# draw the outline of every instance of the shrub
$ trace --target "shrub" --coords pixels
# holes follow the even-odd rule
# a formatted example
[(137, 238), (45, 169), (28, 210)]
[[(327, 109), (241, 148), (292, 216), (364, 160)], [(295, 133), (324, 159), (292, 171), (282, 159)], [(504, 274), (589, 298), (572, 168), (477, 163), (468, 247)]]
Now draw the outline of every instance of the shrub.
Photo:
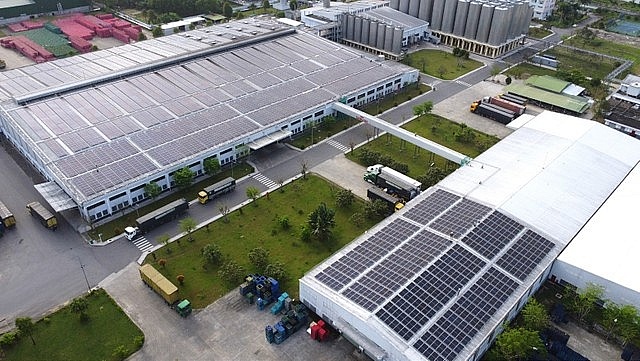
[(176, 279), (180, 285), (183, 285), (185, 277), (183, 274), (179, 274), (176, 278)]
[(312, 235), (311, 231), (308, 226), (304, 225), (301, 228), (300, 240), (304, 242), (307, 242), (311, 240), (311, 235)]
[(210, 243), (205, 246), (202, 250), (202, 255), (206, 262), (214, 264), (219, 262), (222, 258), (222, 253), (218, 245), (214, 244), (215, 243)]
[(248, 256), (251, 263), (255, 266), (257, 271), (261, 273), (265, 271), (269, 261), (269, 251), (261, 247), (257, 247), (249, 251)]
[(354, 213), (350, 216), (349, 221), (350, 222), (357, 227), (359, 227), (359, 228), (363, 226), (365, 222), (365, 218), (363, 214), (359, 212), (355, 212), (357, 213)]
[(271, 264), (267, 265), (264, 272), (266, 276), (271, 277), (281, 282), (287, 280), (287, 273), (284, 267), (284, 264), (280, 262), (276, 262)]
[(144, 343), (145, 339), (144, 335), (139, 335), (134, 338), (134, 344), (138, 349), (142, 347)]
[(288, 217), (286, 216), (282, 216), (278, 218), (278, 222), (281, 228), (286, 230), (290, 228), (290, 221)]
[(4, 334), (0, 337), (0, 348), (6, 348), (14, 344), (18, 341), (19, 336), (17, 331), (12, 331), (14, 332), (8, 332)]
[(112, 355), (118, 360), (123, 360), (128, 356), (129, 352), (129, 350), (124, 345), (120, 345), (115, 348), (113, 353)]

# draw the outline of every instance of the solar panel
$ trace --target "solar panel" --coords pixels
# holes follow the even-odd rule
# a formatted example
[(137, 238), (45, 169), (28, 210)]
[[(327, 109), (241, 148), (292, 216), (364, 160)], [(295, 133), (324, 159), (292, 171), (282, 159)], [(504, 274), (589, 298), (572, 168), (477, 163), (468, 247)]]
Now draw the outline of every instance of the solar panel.
[(410, 212), (405, 213), (404, 217), (424, 225), (428, 224), (432, 220), (450, 206), (460, 199), (460, 197), (456, 195), (440, 189), (438, 189), (412, 208)]
[(430, 227), (452, 237), (458, 238), (476, 224), (490, 212), (490, 208), (465, 198), (460, 202), (455, 205), (443, 215), (431, 223)]
[(453, 297), (458, 294), (470, 279), (474, 277), (486, 263), (463, 247), (456, 244), (425, 271), (390, 301), (385, 304), (375, 315), (403, 338), (408, 340)]
[(430, 361), (454, 360), (465, 346), (504, 303), (518, 286), (518, 283), (496, 269), (492, 267), (455, 302), (453, 306), (442, 315), (422, 336), (413, 346), (417, 350), (425, 356)]
[(501, 267), (521, 280), (524, 280), (539, 263), (549, 252), (555, 245), (555, 244), (531, 230), (527, 230), (523, 236), (504, 253), (496, 263)]
[(450, 245), (450, 241), (424, 229), (364, 275), (355, 283), (346, 289), (343, 293), (346, 297), (352, 300), (371, 312), (402, 286), (407, 280), (411, 278)]
[(525, 227), (498, 211), (494, 211), (467, 235), (461, 240), (466, 244), (490, 260), (503, 249), (502, 248), (518, 235)]

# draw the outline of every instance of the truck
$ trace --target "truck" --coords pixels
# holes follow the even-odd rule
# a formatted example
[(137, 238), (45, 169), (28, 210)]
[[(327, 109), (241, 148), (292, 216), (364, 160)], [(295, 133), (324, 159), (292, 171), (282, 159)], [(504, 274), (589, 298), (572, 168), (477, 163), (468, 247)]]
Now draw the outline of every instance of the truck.
[(56, 217), (47, 209), (43, 205), (36, 201), (27, 204), (26, 207), (30, 214), (39, 220), (41, 224), (45, 227), (54, 231), (58, 228), (58, 223)]
[(206, 204), (207, 202), (220, 195), (235, 190), (236, 182), (235, 178), (230, 177), (226, 178), (207, 187), (206, 187), (198, 193), (198, 199), (201, 204)]
[(503, 93), (505, 94), (500, 94), (499, 97), (505, 100), (524, 106), (526, 106), (528, 102), (528, 99), (523, 97), (518, 96), (514, 94), (508, 93)]
[(398, 211), (404, 207), (404, 200), (392, 195), (385, 192), (381, 189), (375, 187), (371, 187), (367, 189), (367, 197), (372, 201), (377, 200), (381, 200), (385, 202), (388, 206), (388, 210), (387, 215), (389, 215), (396, 211)]
[(143, 283), (152, 289), (163, 298), (165, 302), (175, 310), (181, 317), (187, 317), (192, 312), (191, 303), (187, 300), (180, 300), (177, 287), (150, 264), (144, 264), (138, 269)]
[(513, 111), (515, 113), (516, 117), (520, 115), (524, 114), (525, 110), (526, 110), (526, 106), (515, 103), (508, 100), (495, 97), (485, 97), (484, 102), (499, 106), (506, 109)]
[(14, 215), (11, 213), (4, 203), (0, 202), (0, 236), (4, 235), (4, 230), (15, 226), (16, 222)]
[(512, 121), (515, 117), (515, 113), (507, 109), (491, 104), (486, 103), (481, 101), (477, 101), (472, 103), (470, 107), (470, 111), (477, 114), (485, 117), (499, 122), (503, 124), (507, 124)]
[(125, 227), (125, 237), (129, 240), (133, 240), (137, 235), (146, 233), (158, 226), (173, 220), (185, 212), (189, 208), (189, 204), (187, 200), (183, 198), (172, 202), (158, 209), (136, 219), (135, 226), (131, 226)]
[(421, 191), (421, 183), (389, 167), (379, 164), (368, 167), (364, 175), (364, 180), (381, 188), (387, 193), (397, 196), (407, 202), (419, 195)]

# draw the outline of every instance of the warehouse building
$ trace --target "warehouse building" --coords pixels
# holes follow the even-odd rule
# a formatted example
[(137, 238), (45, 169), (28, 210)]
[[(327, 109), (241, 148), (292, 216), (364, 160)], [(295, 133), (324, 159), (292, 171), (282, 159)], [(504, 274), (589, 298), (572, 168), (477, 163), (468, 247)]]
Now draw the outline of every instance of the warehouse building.
[(78, 209), (85, 219), (93, 221), (106, 217), (147, 198), (143, 187), (153, 181), (165, 190), (172, 189), (174, 171), (188, 166), (196, 175), (203, 175), (203, 160), (214, 157), (223, 165), (272, 143), (288, 137), (333, 113), (331, 104), (339, 100), (351, 105), (362, 105), (418, 80), (418, 71), (397, 63), (386, 62), (348, 47), (294, 29), (269, 18), (252, 18), (126, 45), (0, 73), (0, 123), (2, 132), (50, 182), (36, 186), (55, 210)]
[[(640, 142), (598, 123), (562, 114), (545, 111), (466, 165), (456, 171), (385, 220), (308, 272), (300, 281), (300, 299), (375, 360), (479, 360), (502, 329), (503, 324), (514, 317), (551, 273), (554, 260), (570, 242), (580, 242), (581, 235), (606, 207), (612, 200), (610, 214), (628, 213), (628, 205), (617, 201), (617, 192), (624, 196), (627, 181), (633, 184), (640, 159)], [(612, 237), (600, 233), (592, 235), (591, 254), (597, 252), (595, 243)], [(609, 227), (621, 227), (613, 215), (607, 219)], [(618, 243), (619, 250), (632, 241), (630, 236)], [(599, 262), (593, 258), (583, 258), (581, 265)], [(608, 228), (596, 223), (603, 233)], [(628, 279), (637, 272), (629, 272)]]
[(604, 123), (608, 126), (640, 139), (640, 77), (630, 74), (624, 78), (618, 91), (612, 94), (608, 100), (609, 106), (609, 111), (605, 116)]
[(533, 10), (528, 1), (516, 0), (512, 1), (458, 0), (390, 0), (390, 7), (401, 12), (423, 20), (427, 21), (434, 35), (439, 37), (442, 43), (452, 47), (457, 47), (474, 53), (493, 58), (497, 57), (520, 46), (528, 32)]
[(49, 0), (5, 0), (0, 2), (0, 25), (4, 25), (32, 19), (42, 16), (53, 16), (77, 12), (88, 12), (90, 9), (91, 1), (87, 0), (59, 0), (55, 1)]

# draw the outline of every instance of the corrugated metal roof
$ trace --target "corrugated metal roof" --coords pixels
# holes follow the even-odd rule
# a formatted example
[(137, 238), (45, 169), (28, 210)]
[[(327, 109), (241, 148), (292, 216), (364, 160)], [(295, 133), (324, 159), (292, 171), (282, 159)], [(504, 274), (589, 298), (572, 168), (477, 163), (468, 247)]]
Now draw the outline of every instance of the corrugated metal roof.
[(429, 25), (427, 21), (417, 18), (393, 9), (389, 7), (381, 7), (364, 12), (362, 16), (367, 18), (374, 19), (379, 21), (396, 27), (400, 27), (406, 30)]
[(538, 88), (557, 93), (561, 93), (565, 88), (571, 84), (570, 82), (546, 75), (533, 75), (525, 80), (525, 84)]
[(505, 87), (505, 91), (521, 96), (548, 104), (578, 113), (584, 113), (589, 107), (588, 101), (584, 98), (561, 94), (554, 93), (526, 85), (522, 84), (511, 84)]

